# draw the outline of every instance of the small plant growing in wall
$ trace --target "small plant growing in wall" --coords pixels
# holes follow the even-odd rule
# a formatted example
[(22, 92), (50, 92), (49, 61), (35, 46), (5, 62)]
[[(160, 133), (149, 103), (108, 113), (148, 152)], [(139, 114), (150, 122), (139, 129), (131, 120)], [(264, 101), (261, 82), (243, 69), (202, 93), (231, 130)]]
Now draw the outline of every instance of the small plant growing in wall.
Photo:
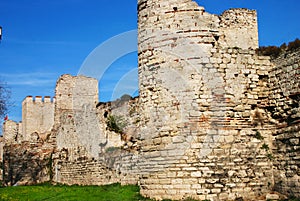
[(269, 160), (273, 160), (274, 158), (274, 156), (270, 153), (268, 153), (267, 156)]
[(269, 150), (269, 146), (265, 143), (264, 143), (261, 148), (262, 149), (263, 149), (267, 151)]
[(120, 149), (120, 147), (108, 147), (105, 151), (106, 153), (113, 152)]
[[(274, 157), (271, 152), (269, 145), (264, 142), (261, 146), (260, 148), (261, 150), (265, 150), (266, 154), (266, 156), (269, 160), (273, 160), (274, 158)], [(254, 136), (256, 139), (264, 141), (263, 140), (265, 139), (260, 132), (261, 131), (259, 131), (255, 129), (254, 131), (256, 132)]]
[(117, 133), (122, 134), (124, 133), (124, 129), (127, 125), (126, 121), (125, 120), (122, 116), (110, 115), (109, 115), (106, 122), (107, 126), (107, 128), (111, 131), (113, 131)]
[(274, 158), (274, 157), (270, 151), (270, 150), (269, 146), (265, 143), (261, 146), (261, 149), (265, 150), (267, 152), (266, 156), (269, 160), (273, 160)]
[(255, 136), (255, 138), (259, 140), (263, 140), (264, 138), (259, 131), (256, 131)]

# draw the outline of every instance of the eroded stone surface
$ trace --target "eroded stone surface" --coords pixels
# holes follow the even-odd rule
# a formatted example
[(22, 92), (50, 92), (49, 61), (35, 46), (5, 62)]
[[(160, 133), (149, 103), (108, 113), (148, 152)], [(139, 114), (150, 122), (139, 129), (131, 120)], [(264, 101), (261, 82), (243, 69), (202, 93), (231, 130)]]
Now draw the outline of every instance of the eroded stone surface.
[[(55, 101), (50, 101), (48, 110), (55, 112), (47, 114), (39, 106), (35, 110), (40, 126), (35, 126), (28, 104), (33, 104), (32, 100), (25, 99), (23, 106), (27, 110), (22, 123), (7, 121), (4, 126), (5, 135), (4, 160), (4, 180), (7, 185), (13, 185), (17, 182), (24, 184), (43, 181), (49, 179), (55, 182), (69, 184), (100, 185), (118, 182), (125, 184), (139, 184), (143, 195), (157, 199), (177, 199), (192, 198), (200, 200), (234, 200), (238, 199), (259, 200), (277, 196), (273, 191), (275, 190), (288, 196), (299, 196), (299, 90), (299, 51), (285, 53), (272, 62), (269, 57), (258, 56), (255, 51), (258, 46), (257, 19), (255, 11), (244, 9), (230, 9), (219, 16), (210, 14), (191, 0), (138, 0), (139, 28), (139, 84), (140, 96), (133, 99), (122, 99), (108, 103), (98, 103), (98, 80), (81, 76), (64, 75), (57, 81)], [(126, 124), (119, 133), (107, 125), (112, 116)], [(37, 166), (21, 166), (33, 162), (44, 167), (35, 172), (39, 179), (27, 178)], [(51, 156), (51, 169), (43, 163)], [(17, 170), (23, 167), (25, 171), (17, 177)], [(13, 155), (18, 156), (13, 165), (10, 161)], [(10, 168), (14, 168), (16, 172), (8, 173)], [(27, 147), (29, 151), (20, 155)], [(49, 104), (45, 99), (43, 104)]]

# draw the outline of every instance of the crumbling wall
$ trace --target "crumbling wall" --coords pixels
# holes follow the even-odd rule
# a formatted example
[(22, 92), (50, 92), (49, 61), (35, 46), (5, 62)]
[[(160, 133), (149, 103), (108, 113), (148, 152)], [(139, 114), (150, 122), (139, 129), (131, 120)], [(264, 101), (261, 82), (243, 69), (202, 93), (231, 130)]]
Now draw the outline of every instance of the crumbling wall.
[[(63, 160), (60, 159), (60, 163), (59, 164), (54, 171), (54, 181), (60, 183), (71, 185), (75, 184), (86, 185), (103, 185), (115, 183), (120, 183), (125, 185), (130, 184), (137, 185), (139, 181), (139, 173), (140, 173), (138, 161), (139, 156), (135, 153), (131, 153), (127, 151), (121, 150), (121, 148), (116, 148), (114, 149), (109, 149), (98, 158), (97, 160), (89, 158), (80, 158), (75, 161)], [(67, 153), (64, 155), (67, 156)]]
[[(75, 77), (70, 75), (63, 75), (58, 80), (55, 93), (56, 94), (55, 115), (55, 136), (57, 140), (57, 146), (58, 150), (65, 149), (76, 149), (80, 148), (87, 156), (97, 158), (100, 150), (99, 143), (104, 140), (100, 129), (96, 111), (96, 105), (98, 102), (98, 83), (96, 79), (79, 76)], [(76, 153), (74, 151), (74, 161), (76, 157)]]
[(41, 140), (36, 141), (16, 143), (11, 143), (5, 144), (4, 148), (3, 161), (3, 183), (5, 186), (20, 185), (29, 185), (41, 183), (52, 180), (52, 172), (51, 168), (52, 164), (52, 160), (53, 146)]
[[(134, 161), (134, 153), (127, 151), (120, 153), (120, 150), (126, 145), (126, 139), (121, 139), (125, 136), (127, 136), (127, 132), (116, 132), (113, 128), (109, 128), (107, 122), (110, 116), (116, 119), (119, 116), (123, 118), (126, 123), (125, 127), (130, 125), (127, 116), (129, 112), (129, 101), (122, 101), (110, 103), (98, 103), (98, 83), (96, 79), (79, 76), (75, 77), (68, 75), (63, 75), (57, 82), (56, 90), (55, 129), (55, 136), (57, 140), (57, 149), (53, 157), (53, 168), (54, 176), (53, 181), (58, 183), (87, 185), (88, 184), (98, 185), (119, 182), (124, 183), (137, 184), (137, 170), (134, 175), (131, 170), (138, 167), (133, 165)], [(119, 155), (113, 154), (116, 152), (121, 154)]]
[(255, 10), (243, 9), (231, 9), (224, 12), (220, 17), (220, 29), (223, 34), (220, 38), (220, 42), (223, 46), (234, 47), (238, 47), (244, 49), (255, 49), (259, 47), (258, 40), (258, 33), (257, 14)]
[[(273, 179), (272, 162), (270, 158), (270, 148), (272, 144), (271, 120), (260, 111), (261, 100), (268, 96), (266, 85), (267, 81), (262, 79), (272, 67), (268, 57), (258, 57), (253, 50), (247, 48), (257, 48), (257, 33), (249, 33), (249, 37), (240, 37), (237, 30), (233, 30), (236, 34), (228, 35), (221, 21), (219, 16), (208, 14), (193, 1), (151, 1), (139, 0), (139, 58), (140, 102), (142, 114), (140, 130), (140, 146), (141, 194), (158, 199), (181, 199), (189, 197), (201, 200), (233, 200), (241, 197), (249, 199), (255, 199), (266, 194), (272, 189)], [(235, 27), (244, 27), (257, 32), (255, 11), (242, 10), (232, 10), (224, 14), (224, 18), (235, 21)], [(234, 40), (238, 40), (236, 44), (232, 44)], [(261, 116), (256, 114), (261, 112)]]
[(269, 81), (270, 93), (268, 109), (270, 115), (279, 122), (276, 130), (274, 133), (274, 162), (275, 190), (287, 195), (296, 197), (300, 197), (300, 170), (299, 168), (300, 160), (299, 156), (300, 152), (300, 107), (299, 103), (300, 99), (300, 79), (299, 75), (300, 71), (300, 49), (295, 51), (282, 53), (278, 58), (274, 60), (275, 66), (270, 73)]
[[(117, 125), (118, 121), (122, 121), (118, 123), (125, 124), (123, 125), (127, 124), (126, 118), (126, 114), (127, 104), (122, 103), (118, 105), (113, 102), (109, 102), (107, 103), (99, 103), (97, 106), (97, 112), (101, 128), (104, 134), (105, 138), (105, 142), (104, 142), (98, 145), (102, 148), (101, 149), (100, 153), (105, 153), (106, 150), (112, 148), (118, 147), (119, 148), (123, 146), (124, 145), (124, 141), (122, 141), (122, 128)], [(108, 125), (108, 121), (113, 121), (109, 124), (117, 126), (120, 131), (119, 133), (118, 133), (113, 130), (115, 128), (109, 128)], [(122, 113), (117, 112), (113, 112), (115, 108), (121, 108), (119, 109), (123, 111)]]
[(54, 145), (52, 140), (50, 140), (50, 132), (54, 123), (54, 104), (50, 97), (44, 97), (44, 99), (39, 96), (34, 99), (30, 96), (25, 98), (22, 104), (22, 118), (23, 122), (18, 123), (10, 120), (5, 121), (3, 128), (4, 139), (3, 144), (3, 184), (7, 186), (12, 185), (27, 185), (40, 183), (51, 180), (51, 168), (52, 164), (49, 164), (52, 159), (52, 153), (54, 150)]
[(22, 127), (22, 131), (24, 138), (24, 140), (30, 140), (31, 134), (33, 133), (37, 133), (41, 134), (43, 133), (50, 132), (54, 124), (54, 98), (52, 101), (49, 96), (45, 96), (44, 98), (40, 96), (36, 96), (33, 100), (33, 96), (27, 96), (22, 103), (22, 121), (23, 125)]
[(20, 128), (21, 123), (18, 123), (11, 120), (8, 120), (4, 122), (3, 127), (3, 138), (5, 143), (19, 142), (18, 141), (18, 137), (19, 139), (21, 138), (22, 140), (22, 135), (20, 131), (23, 131)]
[[(57, 81), (54, 125), (49, 136), (41, 138), (38, 132), (31, 135), (30, 142), (16, 143), (17, 123), (8, 122), (7, 138), (13, 142), (5, 146), (4, 163), (5, 184), (10, 185), (17, 183), (25, 184), (44, 181), (50, 178), (55, 182), (67, 184), (100, 185), (118, 182), (125, 184), (140, 184), (142, 194), (155, 199), (183, 199), (189, 197), (200, 200), (254, 200), (266, 198), (266, 194), (276, 190), (288, 195), (299, 196), (299, 75), (299, 52), (283, 55), (272, 64), (269, 57), (258, 56), (253, 49), (258, 45), (256, 12), (245, 9), (233, 9), (225, 12), (220, 16), (210, 14), (191, 0), (138, 0), (139, 20), (139, 81), (140, 97), (108, 103), (98, 103), (98, 83), (96, 79), (80, 76), (64, 75)], [(114, 121), (119, 115), (127, 124), (120, 127)], [(24, 108), (27, 103), (25, 98)]]
[[(138, 116), (138, 110), (137, 105), (138, 99), (131, 99), (127, 100), (119, 100), (107, 103), (98, 103), (96, 109), (99, 123), (99, 127), (102, 141), (94, 142), (97, 143), (99, 150), (97, 157), (92, 157), (85, 148), (79, 144), (75, 147), (72, 148), (68, 147), (61, 148), (54, 154), (54, 164), (53, 171), (55, 176), (53, 181), (66, 184), (97, 185), (109, 184), (118, 182), (124, 184), (137, 184), (139, 177), (138, 155), (135, 138), (138, 133), (136, 132), (136, 127)], [(123, 130), (116, 130), (112, 127), (108, 126), (108, 121), (120, 118), (126, 124)]]
[[(115, 147), (122, 147), (126, 149), (126, 147), (132, 148), (135, 146), (137, 146), (136, 141), (138, 137), (139, 133), (140, 112), (139, 109), (139, 98), (134, 98), (128, 97), (128, 99), (119, 99), (115, 101), (106, 103), (99, 103), (97, 107), (98, 117), (100, 119), (100, 123), (107, 139), (107, 142), (102, 145), (106, 148)], [(115, 125), (123, 127), (118, 133), (115, 128), (110, 128), (109, 123), (112, 119), (120, 122), (115, 122), (123, 125)]]
[[(166, 83), (166, 80), (158, 80), (149, 94), (149, 103), (143, 111), (149, 111), (149, 120), (142, 125), (141, 136), (141, 183), (142, 194), (159, 199), (179, 199), (190, 197), (201, 200), (208, 199), (233, 200), (240, 197), (255, 199), (266, 194), (272, 189), (273, 181), (273, 176), (271, 155), (272, 139), (272, 129), (273, 125), (269, 125), (272, 119), (264, 115), (264, 110), (260, 111), (261, 100), (268, 95), (264, 88), (266, 82), (260, 78), (265, 76), (270, 65), (268, 58), (255, 56), (254, 51), (246, 51), (238, 49), (218, 49), (214, 54), (216, 63), (203, 65), (200, 72), (194, 71), (188, 72), (178, 71), (180, 76), (177, 80), (174, 75), (168, 75), (171, 71), (165, 71), (161, 78), (170, 76), (175, 79), (163, 86), (159, 83)], [(177, 85), (181, 78), (186, 85)], [(193, 84), (192, 75), (197, 81)], [(164, 64), (160, 64), (161, 69), (166, 66)]]

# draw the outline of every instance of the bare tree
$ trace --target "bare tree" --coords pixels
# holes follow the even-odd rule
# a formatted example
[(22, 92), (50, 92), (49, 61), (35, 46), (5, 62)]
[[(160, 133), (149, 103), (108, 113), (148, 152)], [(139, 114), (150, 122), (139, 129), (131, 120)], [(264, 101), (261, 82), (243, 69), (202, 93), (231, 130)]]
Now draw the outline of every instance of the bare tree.
[(1, 80), (0, 81), (0, 117), (2, 121), (3, 119), (7, 113), (9, 109), (10, 103), (11, 92), (6, 83)]

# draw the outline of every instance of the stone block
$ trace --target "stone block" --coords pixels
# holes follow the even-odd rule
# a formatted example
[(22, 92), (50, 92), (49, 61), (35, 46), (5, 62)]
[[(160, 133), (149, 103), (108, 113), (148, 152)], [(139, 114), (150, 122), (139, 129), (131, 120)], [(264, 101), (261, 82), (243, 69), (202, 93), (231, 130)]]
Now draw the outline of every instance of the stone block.
[(201, 177), (202, 175), (201, 171), (197, 171), (195, 172), (191, 172), (191, 177)]
[(211, 190), (209, 189), (197, 189), (197, 194), (200, 195), (207, 195), (211, 193)]
[(173, 185), (176, 184), (174, 185), (179, 184), (183, 184), (183, 180), (181, 179), (173, 179), (172, 181), (172, 185)]
[(273, 201), (281, 199), (280, 198), (280, 196), (276, 194), (272, 194), (270, 193), (266, 195), (266, 200), (273, 200)]
[(214, 184), (219, 181), (219, 179), (213, 178), (211, 179), (207, 179), (206, 182), (210, 184)]

